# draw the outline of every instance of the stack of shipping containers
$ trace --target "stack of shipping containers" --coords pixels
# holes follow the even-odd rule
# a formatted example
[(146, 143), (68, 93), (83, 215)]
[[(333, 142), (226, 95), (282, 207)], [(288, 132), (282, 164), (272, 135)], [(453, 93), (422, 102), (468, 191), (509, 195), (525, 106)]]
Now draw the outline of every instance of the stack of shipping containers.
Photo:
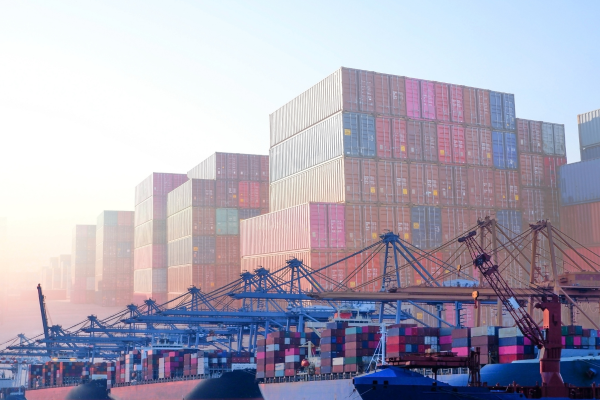
[[(314, 269), (326, 265), (342, 254), (349, 254), (378, 240), (380, 234), (389, 229), (420, 249), (434, 249), (476, 224), (477, 219), (489, 215), (515, 234), (521, 233), (523, 223), (534, 222), (522, 217), (522, 189), (514, 95), (487, 90), (344, 68), (337, 71), (271, 115), (270, 182), (270, 214), (242, 222), (242, 270), (251, 270), (258, 266), (282, 266), (282, 260), (297, 256)], [(530, 150), (523, 154), (547, 154), (548, 170), (561, 163), (556, 154), (564, 155), (564, 127), (541, 123), (550, 127), (552, 147)], [(374, 258), (360, 276), (346, 282), (348, 286), (376, 289), (376, 284), (362, 285), (380, 274), (383, 259)], [(420, 275), (406, 272), (401, 278), (403, 285), (420, 284)], [(348, 275), (362, 260), (357, 259), (340, 266)], [(282, 240), (275, 246), (271, 244), (274, 231), (281, 232)], [(435, 255), (448, 259), (454, 245)], [(338, 203), (333, 212), (324, 203)], [(537, 188), (535, 181), (527, 186)], [(343, 243), (337, 238), (343, 233)]]
[(153, 298), (160, 304), (165, 302), (167, 298), (167, 194), (188, 180), (186, 174), (153, 173), (138, 185), (135, 190), (134, 270), (133, 274), (134, 288), (134, 302), (139, 303), (149, 298)]
[(600, 158), (600, 110), (595, 110), (593, 111), (578, 115), (578, 126), (581, 158), (581, 160), (584, 161)]
[(95, 301), (94, 292), (95, 288), (96, 232), (96, 225), (76, 225), (73, 232), (72, 247), (71, 289), (70, 301), (73, 303), (92, 303)]
[[(595, 262), (599, 262), (600, 246), (600, 226), (596, 221), (600, 220), (600, 181), (597, 176), (600, 169), (600, 158), (587, 161), (583, 161), (566, 165), (560, 168), (561, 216), (564, 221), (561, 230), (580, 245), (578, 251)], [(573, 260), (581, 260), (572, 255)], [(584, 251), (583, 247), (589, 249)], [(567, 252), (572, 251), (567, 248)]]
[(168, 194), (167, 206), (168, 258), (168, 274), (169, 298), (174, 298), (185, 292), (189, 286), (195, 285), (207, 293), (240, 278), (240, 249), (239, 221), (268, 212), (268, 191), (269, 187), (268, 156), (222, 153), (216, 153), (188, 172), (189, 180)]
[(131, 303), (133, 290), (133, 261), (134, 211), (103, 211), (97, 218), (96, 231), (95, 296), (96, 304), (103, 306), (123, 306)]

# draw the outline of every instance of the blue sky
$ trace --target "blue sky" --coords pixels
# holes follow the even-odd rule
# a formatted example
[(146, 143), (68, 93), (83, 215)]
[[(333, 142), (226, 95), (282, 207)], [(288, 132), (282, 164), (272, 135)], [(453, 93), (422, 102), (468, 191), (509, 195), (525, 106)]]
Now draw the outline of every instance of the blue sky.
[(134, 186), (152, 172), (184, 172), (215, 151), (268, 154), (269, 114), (341, 66), (352, 67), (515, 93), (517, 117), (566, 124), (568, 161), (579, 160), (576, 114), (600, 108), (598, 2), (518, 1), (423, 1), (419, 2), (315, 1), (170, 1), (7, 1), (0, 3), (0, 127), (3, 149), (0, 165), (0, 214), (8, 216), (14, 260), (42, 263), (51, 255), (70, 252), (72, 226), (77, 223), (93, 223), (102, 209), (133, 209)]

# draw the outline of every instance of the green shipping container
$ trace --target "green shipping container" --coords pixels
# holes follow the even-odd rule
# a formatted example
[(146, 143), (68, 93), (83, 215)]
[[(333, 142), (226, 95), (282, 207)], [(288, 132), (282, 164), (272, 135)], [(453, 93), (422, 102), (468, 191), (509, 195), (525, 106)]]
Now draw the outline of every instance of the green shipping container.
[(216, 219), (217, 235), (239, 235), (239, 218), (237, 209), (227, 208), (217, 208), (216, 211)]

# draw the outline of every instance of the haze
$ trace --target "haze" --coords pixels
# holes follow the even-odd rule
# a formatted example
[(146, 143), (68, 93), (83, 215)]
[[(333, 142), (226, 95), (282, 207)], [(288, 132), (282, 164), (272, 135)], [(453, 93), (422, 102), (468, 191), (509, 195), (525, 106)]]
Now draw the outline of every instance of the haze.
[(0, 4), (0, 130), (3, 139), (0, 161), (0, 216), (7, 217), (6, 272), (33, 275), (51, 256), (71, 253), (71, 234), (74, 224), (94, 224), (101, 210), (133, 210), (134, 186), (154, 171), (184, 173), (215, 151), (268, 154), (270, 113), (339, 67), (345, 66), (516, 93), (518, 117), (566, 124), (568, 162), (579, 161), (576, 115), (599, 107), (598, 5), (594, 2), (479, 2), (401, 2), (317, 1), (287, 2), (181, 1), (177, 2), (133, 1), (80, 2), (76, 1), (5, 1)]

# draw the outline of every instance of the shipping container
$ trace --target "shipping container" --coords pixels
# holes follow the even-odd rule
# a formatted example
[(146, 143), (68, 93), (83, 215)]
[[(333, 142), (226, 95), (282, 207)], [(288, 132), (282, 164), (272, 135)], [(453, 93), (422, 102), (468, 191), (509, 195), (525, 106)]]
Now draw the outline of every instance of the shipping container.
[(514, 94), (503, 93), (502, 95), (503, 109), (503, 113), (504, 129), (509, 130), (516, 130), (515, 121), (515, 103)]
[(394, 178), (394, 163), (389, 161), (379, 161), (376, 163), (377, 167), (377, 189), (378, 201), (381, 203), (395, 203), (395, 196), (394, 189), (395, 185)]
[(585, 147), (600, 144), (600, 110), (595, 110), (590, 112), (584, 113), (577, 116), (578, 123), (579, 141), (581, 148)]
[(420, 81), (420, 85), (421, 91), (420, 90), (422, 107), (421, 108), (421, 117), (425, 119), (436, 119), (435, 98), (435, 85), (433, 82), (425, 81)]
[(409, 120), (406, 124), (407, 139), (408, 151), (408, 158), (411, 160), (419, 161), (423, 159), (422, 131), (421, 127), (421, 123), (417, 121), (413, 121)]
[[(220, 180), (246, 180), (246, 176), (250, 176), (249, 167), (249, 161), (246, 154), (223, 153), (217, 152), (212, 155), (190, 170), (187, 174), (188, 178), (193, 179)], [(261, 168), (260, 177), (263, 174), (262, 169), (266, 167), (268, 172), (268, 162), (259, 161), (258, 163), (254, 160), (254, 168)], [(242, 164), (244, 172), (240, 177), (239, 172), (239, 161), (241, 156), (242, 158)], [(257, 156), (263, 158), (268, 158), (268, 156)], [(254, 174), (256, 177), (257, 171)]]
[(587, 161), (596, 159), (600, 158), (600, 145), (596, 145), (594, 146), (589, 146), (584, 148), (584, 147), (580, 148), (580, 153), (581, 161)]
[(494, 172), (491, 168), (476, 167), (468, 168), (467, 173), (469, 185), (468, 187), (469, 193), (469, 204), (473, 207), (495, 207), (494, 184)]
[(420, 94), (419, 81), (414, 79), (409, 79), (405, 79), (406, 98), (406, 102), (407, 116), (410, 118), (421, 119), (421, 98)]
[[(506, 234), (512, 239), (521, 234), (522, 230), (522, 214), (520, 211), (512, 210), (497, 210), (496, 214), (496, 218), (497, 222), (501, 227)], [(503, 235), (498, 235), (498, 240), (502, 242), (507, 241)]]
[(529, 121), (521, 119), (516, 119), (517, 132), (518, 144), (518, 148), (519, 152), (524, 153), (531, 153), (531, 139), (530, 134)]
[(554, 135), (553, 124), (544, 122), (543, 121), (541, 125), (542, 129), (542, 139), (543, 153), (547, 155), (555, 155), (554, 148)]
[(434, 164), (411, 163), (409, 168), (410, 172), (410, 201), (412, 204), (435, 205), (439, 204), (439, 173), (438, 166)]
[(493, 159), (492, 154), (493, 150), (492, 143), (492, 135), (490, 129), (472, 127), (468, 126), (465, 130), (465, 141), (466, 163), (472, 165), (489, 167), (493, 166)]
[(343, 124), (344, 134), (343, 138), (344, 148), (344, 155), (351, 157), (375, 157), (376, 153), (375, 130), (375, 117), (366, 114), (350, 113), (343, 113)]
[(464, 167), (439, 165), (439, 186), (440, 204), (447, 206), (457, 205), (458, 206), (467, 206), (469, 202), (467, 183), (468, 179), (467, 168)]
[(490, 106), (491, 124), (493, 128), (498, 129), (504, 129), (503, 110), (502, 93), (490, 91), (489, 93), (490, 101)]
[(516, 134), (509, 132), (505, 132), (493, 131), (492, 133), (493, 155), (494, 167), (501, 169), (517, 169), (518, 165), (517, 146)]
[(529, 121), (530, 136), (531, 146), (531, 152), (541, 154), (543, 153), (543, 146), (542, 123), (538, 121)]
[(416, 206), (411, 208), (412, 240), (412, 244), (416, 247), (422, 249), (431, 249), (439, 247), (442, 243), (442, 222), (441, 209), (436, 207), (424, 206)]
[(409, 176), (409, 164), (402, 162), (393, 162), (393, 180), (395, 199), (395, 203), (400, 204), (406, 204), (410, 202), (410, 194), (409, 187), (410, 183)]
[(463, 90), (461, 86), (449, 84), (450, 96), (450, 106), (451, 120), (456, 123), (464, 123), (464, 115), (463, 94)]
[(345, 247), (345, 220), (344, 205), (340, 204), (316, 203), (308, 203), (242, 221), (240, 226), (241, 232), (241, 257), (263, 254), (275, 253), (292, 250), (319, 249), (337, 249)]
[(435, 101), (436, 115), (436, 119), (440, 121), (450, 121), (451, 119), (450, 94), (448, 85), (443, 83), (435, 83)]
[(436, 162), (438, 161), (436, 124), (432, 122), (422, 122), (422, 133), (423, 155), (423, 160), (429, 162)]
[(520, 154), (521, 185), (529, 187), (544, 187), (544, 163), (542, 155), (528, 154)]
[(544, 172), (545, 186), (548, 188), (558, 188), (559, 168), (563, 165), (567, 163), (567, 159), (565, 157), (561, 157), (545, 156), (544, 159)]
[(520, 200), (519, 196), (520, 192), (520, 185), (518, 173), (515, 171), (510, 171), (496, 170), (494, 174), (495, 189), (496, 199), (495, 206), (499, 208), (505, 208), (516, 209), (520, 208)]
[(441, 212), (442, 218), (442, 242), (445, 243), (452, 242), (450, 247), (458, 247), (457, 239), (461, 235), (465, 233), (473, 226), (471, 222), (472, 218), (471, 215), (471, 210), (463, 208), (447, 207), (449, 208), (442, 208)]
[(569, 205), (596, 202), (600, 201), (600, 180), (597, 179), (597, 175), (600, 170), (600, 159), (585, 161), (564, 165), (559, 168), (559, 185), (562, 205)]
[(561, 219), (564, 221), (561, 227), (564, 233), (582, 246), (596, 246), (600, 245), (600, 224), (594, 223), (590, 223), (590, 221), (598, 221), (600, 218), (600, 202), (591, 202), (587, 203), (564, 206), (560, 209)]
[(544, 198), (545, 194), (543, 189), (523, 188), (521, 194), (523, 210), (523, 223), (526, 224), (534, 223), (544, 219), (546, 215), (544, 209)]

